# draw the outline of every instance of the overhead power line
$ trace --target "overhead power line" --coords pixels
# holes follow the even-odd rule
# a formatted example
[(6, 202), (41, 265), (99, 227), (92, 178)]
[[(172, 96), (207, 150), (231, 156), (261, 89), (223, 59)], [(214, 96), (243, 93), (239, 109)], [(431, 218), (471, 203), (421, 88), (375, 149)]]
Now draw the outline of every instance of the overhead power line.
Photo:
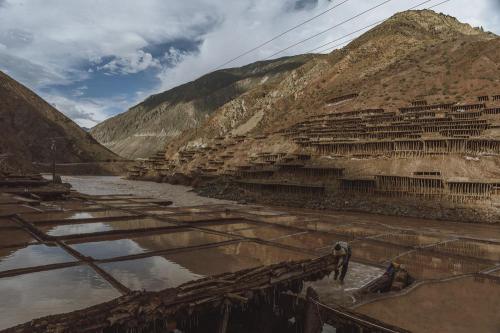
[(288, 29), (268, 40), (256, 46), (251, 49), (244, 52), (233, 58), (218, 66), (214, 70), (219, 69), (248, 54), (253, 52), (262, 47), (272, 42), (290, 32), (316, 19), (326, 14), (336, 8), (351, 0), (345, 0), (340, 3), (333, 6), (323, 11), (307, 20), (300, 23)]
[[(306, 52), (307, 53), (311, 53), (327, 45), (331, 44), (347, 37), (361, 31), (384, 22), (390, 18), (385, 18), (387, 19), (380, 20), (364, 27), (350, 33), (331, 41), (324, 44), (320, 46)], [(434, 1), (432, 0), (427, 0), (425, 1), (420, 3), (412, 7), (407, 9), (408, 10), (412, 10), (421, 6), (429, 2)], [(449, 1), (451, 0), (447, 0), (445, 1)]]
[[(326, 46), (343, 39), (358, 32), (362, 31), (385, 21), (386, 20), (381, 20), (364, 27), (350, 33), (331, 41), (324, 44), (320, 46), (306, 52), (304, 53), (311, 53)], [(428, 1), (433, 1), (431, 0), (430, 0)]]
[[(381, 20), (364, 27), (331, 41), (324, 44), (305, 53), (310, 53), (322, 48), (323, 47), (330, 44), (343, 39), (357, 32), (361, 31), (370, 27), (384, 22), (390, 18), (386, 18), (388, 19)], [(320, 52), (324, 52), (335, 49), (336, 48), (348, 43), (358, 38), (360, 36), (355, 37), (343, 42), (327, 48), (323, 50), (319, 51)], [(426, 8), (427, 9), (431, 9), (451, 1), (452, 0), (445, 0)], [(420, 3), (412, 7), (407, 9), (407, 10), (411, 10), (419, 7), (429, 2), (434, 1), (432, 0), (427, 0), (425, 1)]]
[(443, 1), (437, 4), (427, 8), (427, 9), (431, 9), (441, 5), (450, 1), (452, 0), (446, 0), (444, 1)]
[(263, 60), (267, 60), (271, 58), (288, 50), (289, 49), (301, 44), (318, 36), (334, 29), (361, 16), (378, 8), (394, 0), (385, 0), (385, 1), (381, 3), (351, 17), (333, 26), (319, 32), (313, 35), (291, 45), (272, 54)]

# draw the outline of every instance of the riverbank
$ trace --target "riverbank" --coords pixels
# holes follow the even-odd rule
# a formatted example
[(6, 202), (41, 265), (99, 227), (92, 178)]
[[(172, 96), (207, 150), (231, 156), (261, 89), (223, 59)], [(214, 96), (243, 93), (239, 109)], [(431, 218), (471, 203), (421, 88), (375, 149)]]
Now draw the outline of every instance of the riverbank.
[(196, 192), (202, 196), (219, 199), (268, 205), (275, 205), (299, 208), (307, 208), (319, 210), (333, 210), (346, 211), (393, 216), (471, 223), (500, 224), (500, 211), (498, 207), (490, 205), (461, 206), (438, 200), (420, 200), (403, 197), (380, 197), (373, 194), (356, 194), (342, 193), (326, 190), (322, 194), (289, 193), (284, 193), (269, 191), (250, 191), (243, 188), (234, 182), (212, 181), (194, 188)]

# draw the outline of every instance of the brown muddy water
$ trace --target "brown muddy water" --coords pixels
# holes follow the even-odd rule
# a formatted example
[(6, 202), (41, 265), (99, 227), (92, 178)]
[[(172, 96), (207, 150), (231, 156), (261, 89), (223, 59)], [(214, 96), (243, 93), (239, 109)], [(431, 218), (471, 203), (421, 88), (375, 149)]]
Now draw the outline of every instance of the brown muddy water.
[(10, 270), (52, 264), (67, 262), (76, 261), (73, 257), (57, 246), (49, 246), (41, 244), (35, 244), (23, 247), (0, 249), (0, 272)]
[(158, 183), (142, 181), (132, 181), (124, 179), (120, 177), (112, 176), (62, 176), (62, 180), (72, 185), (73, 189), (85, 194), (93, 195), (122, 194), (132, 194), (136, 196), (149, 197), (153, 197), (159, 199), (164, 199), (173, 201), (173, 206), (191, 206), (211, 204), (221, 204), (230, 203), (230, 201), (221, 200), (203, 197), (196, 194), (190, 187), (178, 185), (172, 185), (164, 183)]
[(231, 238), (224, 236), (212, 234), (196, 230), (190, 231), (180, 231), (169, 233), (137, 237), (124, 238), (112, 240), (105, 240), (94, 242), (79, 243), (69, 245), (74, 249), (84, 255), (97, 259), (106, 259), (148, 252), (202, 245), (230, 240)]
[(119, 292), (115, 290), (112, 286), (89, 267), (83, 265), (74, 267), (65, 268), (10, 277), (0, 279), (0, 293), (1, 297), (0, 308), (0, 330), (43, 316), (54, 314), (64, 313), (98, 304), (120, 296)]
[(174, 226), (174, 224), (157, 220), (152, 218), (141, 218), (139, 219), (135, 219), (120, 221), (92, 222), (88, 223), (66, 224), (60, 224), (40, 226), (39, 229), (51, 236), (63, 236), (80, 234), (84, 234), (109, 231), (120, 230), (145, 229), (146, 228), (161, 228), (170, 226)]
[[(357, 308), (360, 312), (409, 330), (416, 333), (423, 332), (458, 333), (480, 332), (485, 333), (500, 333), (500, 284), (494, 279), (467, 277), (440, 282), (421, 284), (403, 295), (375, 301)], [(418, 303), (418, 311), (414, 310)]]
[[(411, 275), (419, 281), (427, 281), (486, 271), (491, 280), (500, 274), (500, 230), (499, 226), (463, 224), (441, 221), (394, 217), (352, 212), (318, 211), (291, 208), (242, 205), (198, 196), (187, 187), (127, 180), (116, 177), (67, 176), (62, 179), (72, 184), (75, 190), (92, 195), (100, 195), (90, 202), (71, 200), (60, 202), (46, 202), (32, 210), (19, 209), (21, 220), (0, 219), (0, 274), (5, 277), (0, 279), (0, 329), (45, 315), (70, 311), (106, 301), (120, 295), (102, 276), (113, 278), (130, 289), (155, 291), (177, 286), (185, 282), (203, 277), (286, 261), (310, 258), (312, 251), (317, 255), (329, 252), (336, 241), (350, 241), (353, 251), (353, 259), (343, 286), (330, 276), (308, 284), (317, 290), (323, 303), (351, 306), (358, 302), (355, 291), (382, 274), (387, 264), (393, 260), (405, 265)], [(471, 302), (474, 308), (490, 310), (499, 303), (486, 292), (496, 293), (498, 284), (479, 284), (477, 280), (462, 279), (455, 283), (426, 286), (404, 295), (397, 301), (389, 301), (366, 307), (377, 318), (399, 324), (400, 317), (412, 325), (413, 316), (422, 308), (437, 324), (449, 314), (432, 313), (432, 306), (454, 315), (453, 302)], [(53, 263), (59, 268), (48, 271), (33, 268), (31, 273), (9, 270), (34, 267)], [(43, 234), (60, 237), (57, 241), (67, 244), (73, 250), (67, 252), (51, 240), (41, 241)], [(88, 259), (100, 267), (99, 274), (86, 265)], [(460, 289), (460, 285), (476, 293), (484, 302), (474, 298), (474, 293)], [(177, 207), (163, 205), (165, 200), (172, 200)], [(146, 217), (142, 214), (158, 214), (161, 218)], [(27, 223), (38, 230), (35, 234)], [(424, 320), (420, 317), (414, 325)], [(439, 295), (439, 287), (445, 295)]]
[(139, 290), (158, 291), (163, 289), (176, 287), (186, 282), (204, 277), (229, 272), (233, 272), (266, 264), (273, 264), (285, 261), (305, 259), (309, 257), (297, 252), (249, 242), (242, 242), (234, 244), (204, 249), (124, 261), (99, 264), (100, 267), (109, 273), (120, 282), (132, 290)]

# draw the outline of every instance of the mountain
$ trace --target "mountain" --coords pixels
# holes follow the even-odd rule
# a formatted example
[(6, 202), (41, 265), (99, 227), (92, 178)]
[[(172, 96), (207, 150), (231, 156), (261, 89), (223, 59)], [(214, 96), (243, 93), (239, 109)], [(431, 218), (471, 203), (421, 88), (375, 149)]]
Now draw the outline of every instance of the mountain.
[(52, 137), (56, 140), (57, 163), (72, 162), (88, 162), (120, 159), (117, 155), (101, 145), (88, 133), (33, 92), (4, 73), (0, 72), (0, 131), (2, 135), (0, 141), (0, 154), (8, 156), (8, 162), (18, 168), (30, 169), (32, 162), (50, 162), (52, 157), (51, 147)]
[(489, 86), (497, 80), (496, 56), (498, 52), (498, 37), (460, 22), (453, 17), (426, 10), (398, 13), (341, 49), (326, 55), (306, 55), (255, 63), (244, 67), (216, 71), (197, 80), (153, 96), (126, 112), (106, 121), (92, 129), (91, 134), (100, 142), (118, 154), (129, 157), (148, 157), (168, 144), (167, 155), (171, 157), (183, 146), (201, 144), (205, 139), (231, 134), (263, 134), (288, 126), (312, 113), (328, 112), (327, 101), (333, 97), (358, 91), (361, 95), (354, 101), (338, 108), (363, 108), (372, 106), (397, 107), (422, 95), (436, 101), (443, 101), (459, 95), (465, 98), (477, 95), (482, 86)]
[[(176, 158), (179, 150), (204, 145), (221, 136), (234, 135), (269, 135), (290, 127), (312, 115), (373, 108), (397, 109), (417, 99), (426, 99), (432, 103), (449, 102), (453, 100), (466, 101), (476, 101), (478, 96), (500, 94), (500, 39), (493, 34), (460, 22), (456, 18), (427, 10), (400, 12), (359, 37), (343, 48), (326, 55), (311, 57), (306, 63), (290, 72), (279, 81), (262, 87), (258, 93), (251, 91), (242, 94), (215, 110), (206, 121), (195, 130), (187, 131), (170, 142), (166, 151), (167, 158)], [(280, 149), (291, 151), (301, 149), (297, 145), (280, 137), (273, 137), (266, 140), (266, 147), (268, 151)], [(358, 97), (347, 102), (331, 105), (332, 98), (357, 92)], [(262, 143), (256, 143), (254, 147), (244, 147), (248, 155), (258, 150)]]
[[(309, 55), (304, 55), (263, 62), (259, 62), (239, 68), (221, 70), (205, 75), (194, 81), (182, 85), (162, 93), (151, 96), (126, 112), (109, 119), (91, 129), (91, 134), (101, 143), (121, 156), (132, 158), (147, 157), (164, 148), (165, 144), (178, 136), (188, 129), (196, 128), (202, 124), (211, 116), (213, 112), (225, 105), (231, 104), (233, 100), (244, 94), (253, 93), (258, 95), (266, 91), (268, 86), (274, 86), (284, 79), (288, 74), (315, 56)], [(244, 109), (244, 105), (237, 106)]]
[(496, 223), (500, 215), (500, 37), (460, 22), (452, 17), (424, 10), (399, 13), (359, 37), (343, 48), (326, 55), (313, 57), (277, 82), (244, 93), (218, 108), (195, 130), (188, 130), (168, 143), (165, 150), (131, 169), (128, 177), (136, 179), (152, 179), (195, 186), (201, 194), (225, 199), (316, 208), (344, 209), (390, 215), (400, 215), (471, 222)]

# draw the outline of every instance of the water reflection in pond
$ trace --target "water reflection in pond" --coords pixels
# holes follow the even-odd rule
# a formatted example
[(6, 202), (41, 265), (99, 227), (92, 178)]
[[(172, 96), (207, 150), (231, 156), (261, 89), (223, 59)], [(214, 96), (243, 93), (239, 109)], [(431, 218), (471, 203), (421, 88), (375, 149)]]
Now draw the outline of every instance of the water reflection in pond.
[(73, 267), (34, 273), (0, 279), (0, 293), (2, 300), (0, 304), (0, 330), (44, 316), (72, 311), (105, 302), (121, 295), (88, 266), (78, 266)]
[(210, 276), (264, 265), (268, 265), (284, 261), (307, 259), (309, 257), (300, 253), (269, 246), (246, 242), (236, 244), (228, 245), (159, 256), (116, 262), (100, 264), (99, 266), (108, 272), (127, 287), (136, 290), (160, 290), (175, 287), (186, 282), (206, 276)]
[(244, 269), (264, 265), (269, 265), (281, 262), (306, 259), (311, 257), (309, 255), (276, 247), (259, 244), (251, 242), (242, 242), (234, 244), (209, 248), (201, 250), (171, 254), (164, 256), (169, 260), (175, 262), (187, 268), (194, 273), (202, 275), (209, 275), (220, 274), (226, 272), (233, 272)]
[(149, 218), (120, 221), (98, 222), (89, 223), (71, 224), (57, 225), (38, 227), (43, 231), (52, 236), (62, 236), (76, 234), (81, 234), (119, 230), (143, 229), (150, 228), (156, 228), (172, 226), (174, 225), (172, 224)]
[(77, 261), (74, 258), (59, 247), (55, 246), (39, 245), (29, 245), (29, 246), (18, 248), (0, 249), (0, 271), (31, 267), (59, 263)]
[(409, 250), (395, 245), (379, 243), (370, 241), (357, 241), (352, 244), (353, 259), (360, 260), (372, 263), (379, 264), (389, 260)]
[(163, 289), (176, 287), (186, 282), (204, 277), (194, 273), (178, 264), (160, 256), (151, 257), (125, 261), (100, 264), (99, 266), (109, 273), (120, 282), (132, 290), (139, 290), (158, 291)]
[(133, 214), (122, 211), (114, 210), (106, 210), (104, 211), (79, 211), (55, 212), (39, 214), (23, 214), (22, 218), (32, 222), (37, 222), (55, 220), (67, 220), (86, 219), (107, 218), (111, 217), (130, 216)]
[(90, 256), (96, 259), (105, 259), (153, 251), (201, 245), (225, 241), (229, 240), (230, 238), (222, 236), (194, 230), (192, 231), (182, 231), (153, 235), (123, 239), (107, 240), (92, 242), (73, 244), (69, 245), (79, 252), (86, 256)]
[(28, 243), (32, 243), (36, 241), (27, 231), (20, 229), (9, 228), (0, 229), (0, 248), (13, 245)]
[(388, 323), (416, 332), (465, 333), (473, 332), (490, 333), (500, 333), (500, 284), (494, 280), (469, 277), (442, 282), (430, 283), (422, 285), (401, 296), (389, 298), (364, 305), (355, 310)]
[(434, 279), (448, 277), (461, 274), (476, 272), (489, 267), (488, 265), (477, 262), (472, 259), (468, 259), (464, 258), (447, 256), (442, 254), (429, 251), (416, 251), (404, 255), (398, 258), (397, 262), (405, 265), (412, 276), (419, 279)]

